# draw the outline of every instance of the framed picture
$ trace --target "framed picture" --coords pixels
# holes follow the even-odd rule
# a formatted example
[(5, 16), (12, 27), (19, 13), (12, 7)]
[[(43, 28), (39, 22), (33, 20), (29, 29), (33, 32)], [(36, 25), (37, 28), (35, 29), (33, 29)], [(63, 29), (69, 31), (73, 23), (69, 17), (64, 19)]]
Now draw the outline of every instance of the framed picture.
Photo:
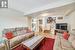
[(58, 17), (59, 20), (62, 20), (64, 18), (62, 17)]
[(50, 23), (54, 21), (55, 22), (56, 21), (56, 17), (48, 17), (47, 19), (47, 23)]

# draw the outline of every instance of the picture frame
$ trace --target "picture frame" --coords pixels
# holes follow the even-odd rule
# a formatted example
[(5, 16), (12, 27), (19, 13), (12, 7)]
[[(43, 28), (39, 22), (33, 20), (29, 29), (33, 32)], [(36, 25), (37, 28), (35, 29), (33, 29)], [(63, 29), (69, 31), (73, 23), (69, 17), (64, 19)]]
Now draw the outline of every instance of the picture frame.
[(55, 22), (56, 21), (56, 17), (48, 17), (47, 19), (47, 23), (52, 23), (54, 21)]
[(59, 20), (63, 20), (63, 17), (58, 17)]

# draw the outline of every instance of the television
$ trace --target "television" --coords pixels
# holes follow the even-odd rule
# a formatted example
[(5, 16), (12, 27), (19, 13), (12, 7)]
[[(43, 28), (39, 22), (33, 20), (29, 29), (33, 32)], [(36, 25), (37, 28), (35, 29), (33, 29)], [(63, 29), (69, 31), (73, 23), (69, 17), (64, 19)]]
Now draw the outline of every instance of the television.
[(56, 23), (56, 29), (65, 30), (67, 30), (67, 23)]

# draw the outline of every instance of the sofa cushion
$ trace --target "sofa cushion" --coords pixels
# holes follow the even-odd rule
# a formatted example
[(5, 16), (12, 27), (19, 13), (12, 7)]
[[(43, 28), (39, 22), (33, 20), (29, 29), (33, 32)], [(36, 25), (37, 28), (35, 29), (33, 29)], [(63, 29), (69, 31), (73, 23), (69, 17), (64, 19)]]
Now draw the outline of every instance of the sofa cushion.
[(28, 30), (27, 28), (26, 33), (28, 33), (32, 32), (29, 28)]
[(18, 36), (17, 32), (15, 30), (14, 33), (13, 31), (14, 37)]
[(19, 44), (19, 36), (18, 36), (16, 37), (15, 37), (11, 39), (10, 40), (10, 45), (9, 43), (10, 47), (12, 47), (18, 44)]
[(17, 35), (21, 35), (26, 34), (26, 30), (20, 30), (22, 31), (17, 31)]
[(11, 39), (10, 40), (10, 45), (11, 47), (15, 46), (25, 40), (33, 36), (35, 34), (31, 33), (27, 33), (29, 34), (24, 34), (13, 38)]

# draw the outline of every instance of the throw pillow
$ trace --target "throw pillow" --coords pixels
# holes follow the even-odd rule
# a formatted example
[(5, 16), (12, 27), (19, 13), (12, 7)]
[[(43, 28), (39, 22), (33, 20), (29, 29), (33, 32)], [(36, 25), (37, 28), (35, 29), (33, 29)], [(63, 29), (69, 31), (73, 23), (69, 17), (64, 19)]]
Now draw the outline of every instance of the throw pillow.
[(12, 32), (7, 32), (5, 35), (6, 38), (9, 39), (13, 38), (14, 36)]
[(65, 32), (63, 32), (63, 38), (67, 40), (68, 40), (68, 39), (70, 35), (69, 33)]

